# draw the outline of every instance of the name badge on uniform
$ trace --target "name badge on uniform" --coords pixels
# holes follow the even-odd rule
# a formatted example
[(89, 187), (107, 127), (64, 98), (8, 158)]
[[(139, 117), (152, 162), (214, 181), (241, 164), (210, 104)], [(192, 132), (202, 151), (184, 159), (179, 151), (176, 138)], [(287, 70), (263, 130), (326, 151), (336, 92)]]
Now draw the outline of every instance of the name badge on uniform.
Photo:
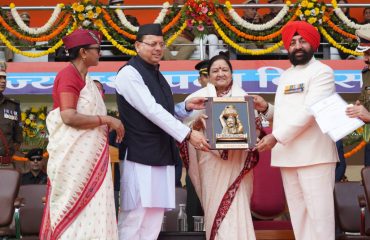
[(303, 92), (304, 88), (304, 83), (299, 83), (301, 84), (287, 85), (285, 86), (284, 90), (284, 94), (289, 94)]
[(16, 120), (14, 121), (18, 120), (18, 112), (13, 110), (8, 109), (4, 109), (4, 118), (12, 120)]

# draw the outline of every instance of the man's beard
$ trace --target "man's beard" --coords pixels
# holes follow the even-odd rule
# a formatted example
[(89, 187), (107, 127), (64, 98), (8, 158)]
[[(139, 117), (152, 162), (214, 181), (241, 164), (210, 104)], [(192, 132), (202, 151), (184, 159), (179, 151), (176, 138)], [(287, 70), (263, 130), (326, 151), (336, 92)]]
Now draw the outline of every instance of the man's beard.
[[(303, 65), (309, 62), (313, 56), (314, 55), (314, 51), (311, 49), (308, 51), (307, 51), (303, 49), (300, 49), (293, 52), (289, 53), (288, 52), (288, 56), (290, 61), (294, 66), (299, 65)], [(302, 52), (303, 54), (297, 57), (295, 54), (298, 52)]]

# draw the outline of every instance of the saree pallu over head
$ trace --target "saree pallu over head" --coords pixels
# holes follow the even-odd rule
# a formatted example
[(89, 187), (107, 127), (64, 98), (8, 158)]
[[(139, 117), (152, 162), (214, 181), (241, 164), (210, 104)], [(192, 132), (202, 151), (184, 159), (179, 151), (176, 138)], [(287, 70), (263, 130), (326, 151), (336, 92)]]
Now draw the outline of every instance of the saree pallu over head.
[[(47, 149), (49, 153), (49, 157), (47, 171), (49, 180), (48, 185), (47, 201), (44, 214), (40, 235), (40, 239), (58, 239), (62, 234), (91, 200), (99, 189), (105, 178), (109, 164), (109, 156), (107, 138), (108, 130), (106, 125), (90, 129), (77, 129), (64, 124), (62, 120), (59, 107), (50, 112), (47, 118), (47, 127), (50, 135)], [(86, 86), (81, 90), (77, 105), (77, 112), (86, 115), (106, 115), (106, 108), (102, 98), (93, 81), (86, 79)]]

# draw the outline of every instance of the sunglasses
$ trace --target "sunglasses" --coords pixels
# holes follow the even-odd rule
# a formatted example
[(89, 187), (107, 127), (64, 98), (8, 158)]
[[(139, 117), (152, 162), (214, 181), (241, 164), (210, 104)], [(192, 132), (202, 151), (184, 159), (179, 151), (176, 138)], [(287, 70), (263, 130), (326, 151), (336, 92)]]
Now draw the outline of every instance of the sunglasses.
[(37, 157), (35, 158), (31, 158), (30, 161), (38, 161), (36, 162), (42, 161), (43, 158), (41, 157)]

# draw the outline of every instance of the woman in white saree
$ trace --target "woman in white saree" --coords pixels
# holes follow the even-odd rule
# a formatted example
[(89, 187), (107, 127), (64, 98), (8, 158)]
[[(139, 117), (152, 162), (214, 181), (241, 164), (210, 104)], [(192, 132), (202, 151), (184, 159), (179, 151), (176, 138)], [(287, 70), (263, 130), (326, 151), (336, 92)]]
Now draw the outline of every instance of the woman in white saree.
[[(190, 177), (201, 202), (205, 213), (205, 226), (207, 239), (215, 240), (213, 239), (224, 240), (228, 239), (239, 240), (255, 240), (255, 235), (249, 205), (252, 190), (253, 176), (251, 170), (257, 163), (258, 159), (258, 154), (249, 150), (226, 150), (222, 151), (214, 150), (207, 152), (200, 151), (189, 144), (188, 149), (189, 168), (188, 173)], [(223, 55), (217, 55), (210, 60), (208, 69), (210, 82), (207, 86), (188, 96), (188, 98), (197, 97), (239, 97), (247, 95), (243, 89), (232, 82), (232, 67), (228, 58)], [(194, 111), (191, 118), (187, 120), (192, 128), (197, 130), (205, 128), (202, 118), (204, 111)]]
[(48, 178), (48, 186), (47, 199), (40, 234), (40, 239), (96, 239), (103, 240), (107, 239), (116, 240), (118, 236), (114, 205), (112, 177), (109, 163), (108, 140), (108, 129), (114, 129), (117, 133), (116, 141), (120, 142), (124, 134), (124, 129), (120, 120), (107, 116), (104, 102), (100, 93), (94, 82), (86, 76), (89, 67), (98, 65), (100, 54), (100, 37), (99, 32), (79, 29), (62, 39), (71, 59), (71, 63), (59, 72), (54, 83), (53, 92), (54, 108), (47, 117), (47, 127), (50, 135), (48, 147), (49, 157), (47, 170)]

